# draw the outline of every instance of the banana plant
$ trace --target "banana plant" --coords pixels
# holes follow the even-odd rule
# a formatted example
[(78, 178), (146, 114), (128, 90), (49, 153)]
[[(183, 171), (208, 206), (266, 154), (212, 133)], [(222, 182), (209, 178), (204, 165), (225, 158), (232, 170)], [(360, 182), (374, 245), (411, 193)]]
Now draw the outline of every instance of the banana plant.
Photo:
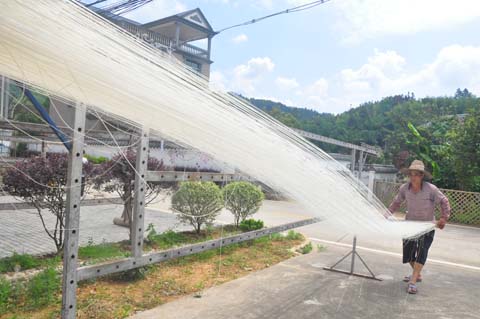
[(440, 168), (437, 162), (431, 158), (432, 151), (432, 147), (431, 142), (421, 135), (414, 125), (409, 121), (407, 125), (414, 138), (411, 140), (407, 140), (407, 144), (411, 145), (414, 149), (416, 154), (426, 163), (432, 167), (432, 174), (434, 178), (440, 177)]

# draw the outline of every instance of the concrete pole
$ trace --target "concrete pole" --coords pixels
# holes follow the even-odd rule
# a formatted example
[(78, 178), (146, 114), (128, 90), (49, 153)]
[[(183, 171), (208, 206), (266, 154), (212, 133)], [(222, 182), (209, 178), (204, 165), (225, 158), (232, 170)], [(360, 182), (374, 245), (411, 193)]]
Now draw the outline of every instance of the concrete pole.
[(176, 21), (175, 26), (176, 24), (175, 37), (175, 45), (174, 49), (176, 50), (177, 49), (179, 45), (180, 31), (180, 27), (178, 23)]
[(211, 47), (212, 37), (210, 36), (208, 36), (208, 60), (210, 60), (211, 56)]
[(5, 106), (5, 98), (6, 92), (5, 77), (3, 76), (1, 76), (0, 81), (1, 81), (0, 86), (0, 115), (2, 118), (5, 112), (4, 110)]
[(368, 199), (371, 200), (373, 196), (374, 190), (374, 189), (375, 171), (372, 170), (367, 173), (369, 173), (368, 178), (368, 187), (370, 191), (368, 195)]
[(362, 149), (359, 154), (359, 167), (358, 180), (361, 181), (363, 168), (365, 159), (364, 158), (364, 152)]
[(145, 203), (146, 181), (145, 183), (148, 162), (149, 142), (148, 130), (142, 130), (141, 139), (137, 149), (136, 158), (136, 171), (134, 189), (134, 200), (133, 215), (131, 229), (131, 240), (132, 256), (135, 258), (140, 258), (143, 254), (143, 241), (145, 213)]
[(63, 276), (62, 287), (62, 308), (61, 315), (62, 319), (72, 319), (76, 318), (76, 305), (77, 275), (78, 257), (79, 235), (80, 213), (81, 187), (81, 182), (83, 163), (82, 159), (83, 155), (85, 122), (86, 118), (86, 109), (84, 104), (77, 103), (75, 108), (73, 132), (71, 147), (68, 158), (67, 181), (66, 216), (64, 234)]
[(353, 173), (355, 169), (356, 155), (356, 150), (354, 149), (352, 149), (351, 154), (351, 159), (350, 168), (352, 173)]

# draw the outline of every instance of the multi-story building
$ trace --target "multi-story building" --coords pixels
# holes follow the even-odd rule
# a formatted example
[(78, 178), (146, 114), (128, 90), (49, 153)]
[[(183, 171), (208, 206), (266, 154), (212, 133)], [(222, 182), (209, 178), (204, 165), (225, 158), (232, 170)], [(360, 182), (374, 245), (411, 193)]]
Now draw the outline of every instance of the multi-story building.
[[(97, 10), (99, 14), (103, 15), (117, 25), (156, 48), (170, 54), (177, 59), (185, 64), (195, 72), (208, 79), (210, 74), (210, 65), (214, 62), (210, 60), (212, 37), (216, 34), (200, 9), (197, 8), (192, 10), (187, 11), (157, 20), (143, 24), (122, 17)], [(64, 122), (73, 123), (73, 107), (60, 101), (51, 101), (49, 113), (53, 120), (59, 125), (63, 125)], [(103, 124), (94, 116), (90, 114), (87, 118), (86, 126), (87, 130), (104, 130)], [(193, 45), (204, 42), (205, 49), (198, 45)]]
[[(157, 48), (171, 54), (195, 71), (203, 75), (208, 78), (210, 74), (211, 56), (211, 48), (212, 38), (216, 34), (200, 9), (196, 8), (188, 11), (143, 24), (121, 17), (116, 16), (108, 18), (113, 22), (129, 32), (133, 34)], [(191, 43), (195, 43), (204, 42), (206, 48), (202, 48)]]
[[(141, 23), (92, 7), (92, 10), (108, 19), (115, 24), (154, 47), (170, 55), (183, 63), (199, 75), (208, 79), (210, 74), (210, 65), (213, 63), (211, 59), (212, 38), (216, 34), (202, 12), (199, 8), (187, 11), (146, 23)], [(56, 99), (50, 99), (48, 111), (50, 116), (58, 126), (71, 126), (73, 122), (74, 108), (67, 103)], [(101, 131), (106, 131), (102, 122), (94, 114), (87, 114), (86, 132)], [(0, 84), (3, 89), (0, 93), (3, 111), (2, 116), (12, 118), (12, 112), (5, 101), (8, 94), (5, 94), (6, 82), (3, 77)], [(30, 150), (62, 151), (62, 147), (58, 145), (41, 145), (37, 142), (29, 145)], [(104, 117), (115, 126), (122, 126), (117, 121)], [(157, 144), (162, 145), (173, 145), (162, 141)], [(14, 138), (10, 138), (11, 145), (15, 145)], [(186, 162), (182, 165), (193, 165)], [(127, 140), (120, 144), (128, 144)], [(102, 147), (97, 147), (100, 152)], [(199, 162), (195, 158), (194, 163)], [(101, 154), (107, 156), (112, 154)]]

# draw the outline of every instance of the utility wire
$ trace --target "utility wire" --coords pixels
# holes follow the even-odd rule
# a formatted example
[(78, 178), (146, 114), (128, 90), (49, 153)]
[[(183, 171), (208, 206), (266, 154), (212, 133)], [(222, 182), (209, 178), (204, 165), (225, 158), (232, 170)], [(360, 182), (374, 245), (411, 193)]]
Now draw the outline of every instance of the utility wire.
[(238, 24), (227, 27), (216, 31), (216, 35), (224, 31), (234, 28), (242, 26), (244, 26), (256, 23), (260, 21), (280, 15), (285, 14), (302, 11), (306, 10), (311, 9), (317, 6), (325, 3), (330, 1), (332, 0), (317, 0), (319, 1), (315, 1), (301, 5), (288, 9), (284, 10), (271, 14), (258, 18), (254, 19)]

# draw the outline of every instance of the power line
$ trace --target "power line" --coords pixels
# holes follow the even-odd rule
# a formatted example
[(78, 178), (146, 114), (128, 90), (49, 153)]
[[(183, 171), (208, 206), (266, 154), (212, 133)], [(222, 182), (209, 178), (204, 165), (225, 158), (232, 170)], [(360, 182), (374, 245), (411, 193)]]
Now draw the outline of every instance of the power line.
[(284, 10), (271, 14), (258, 18), (254, 19), (238, 24), (227, 27), (216, 31), (216, 35), (224, 31), (234, 28), (242, 26), (244, 26), (256, 23), (260, 21), (280, 15), (285, 14), (302, 11), (306, 10), (311, 9), (317, 6), (325, 3), (330, 1), (332, 0), (317, 0), (319, 1), (315, 1), (301, 5), (288, 9)]

